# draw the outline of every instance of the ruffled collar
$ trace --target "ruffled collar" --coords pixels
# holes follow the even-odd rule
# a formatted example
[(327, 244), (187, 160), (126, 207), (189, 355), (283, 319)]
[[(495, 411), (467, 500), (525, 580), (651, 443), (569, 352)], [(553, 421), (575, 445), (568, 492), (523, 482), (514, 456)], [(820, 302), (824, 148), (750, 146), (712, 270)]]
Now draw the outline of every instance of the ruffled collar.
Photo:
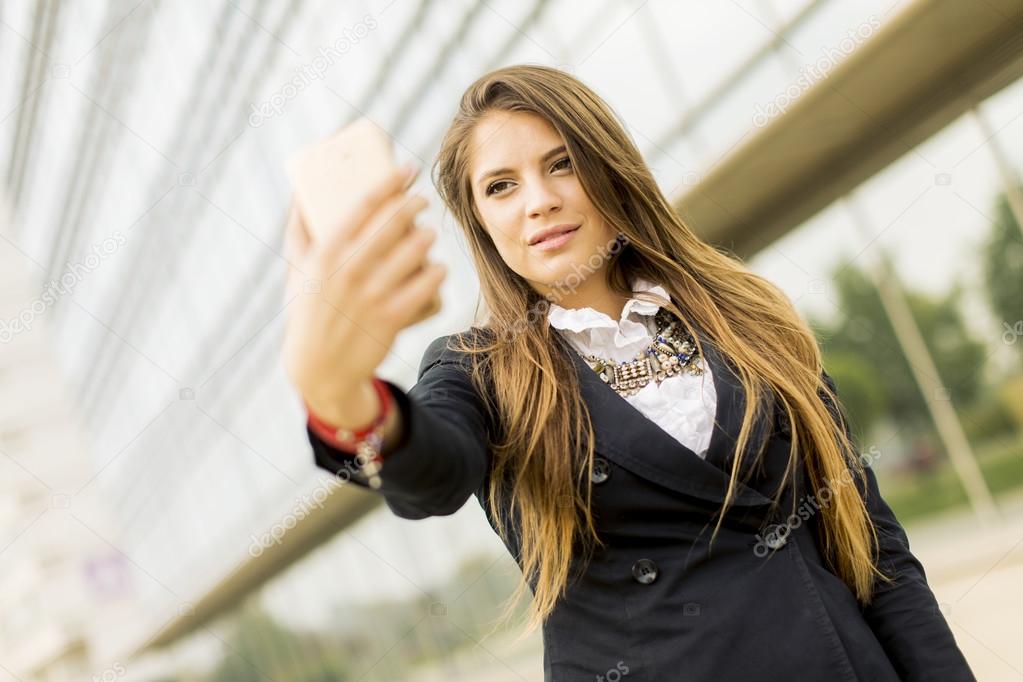
[[(634, 297), (628, 300), (624, 306), (619, 321), (614, 321), (609, 316), (590, 307), (578, 308), (565, 308), (553, 303), (549, 307), (548, 320), (552, 327), (562, 331), (564, 336), (579, 350), (586, 354), (594, 354), (618, 361), (625, 361), (631, 359), (649, 344), (653, 331), (652, 317), (662, 306), (641, 300)], [(637, 276), (632, 282), (633, 293), (648, 292), (668, 300), (670, 296), (663, 287)]]

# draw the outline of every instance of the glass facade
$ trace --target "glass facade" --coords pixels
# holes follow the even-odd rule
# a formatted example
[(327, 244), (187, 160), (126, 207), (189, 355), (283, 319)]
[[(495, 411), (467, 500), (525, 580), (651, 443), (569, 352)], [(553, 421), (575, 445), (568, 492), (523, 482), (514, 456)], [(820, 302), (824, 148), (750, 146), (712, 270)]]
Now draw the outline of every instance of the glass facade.
[[(43, 0), (0, 6), (0, 142), (6, 211), (0, 247), (4, 287), (0, 452), (0, 679), (327, 680), (541, 679), (539, 636), (517, 641), (515, 625), (491, 629), (519, 574), (473, 498), (454, 516), (407, 522), (380, 506), (273, 568), (199, 624), (164, 638), (250, 566), (321, 505), (327, 483), (315, 469), (304, 432), (304, 412), (278, 360), (285, 314), (283, 222), (290, 197), (284, 163), (293, 151), (363, 114), (389, 131), (399, 160), (416, 159), (425, 168), (415, 187), (433, 195), (427, 172), (463, 88), (488, 68), (527, 61), (559, 66), (589, 83), (618, 112), (669, 198), (678, 201), (770, 125), (785, 118), (811, 89), (828, 87), (828, 71), (849, 68), (893, 21), (927, 3), (770, 0), (732, 3), (538, 0), (389, 0), (337, 3), (309, 0), (65, 3)], [(1020, 285), (1020, 265), (997, 281), (997, 227), (1018, 218), (1004, 198), (1023, 161), (1023, 87), (1017, 79), (963, 112), (804, 221), (746, 258), (751, 269), (778, 285), (821, 330), (826, 361), (840, 365), (864, 348), (834, 337), (871, 321), (869, 298), (856, 298), (857, 275), (868, 282), (886, 253), (924, 332), (953, 339), (933, 351), (942, 370), (962, 357), (974, 358), (951, 394), (964, 429), (1009, 520), (1022, 518), (1012, 496), (1022, 449), (1017, 409), (1023, 326), (992, 290)], [(480, 289), (463, 237), (435, 197), (423, 220), (441, 227), (432, 257), (449, 265), (442, 312), (400, 336), (379, 374), (409, 388), (428, 341), (470, 325)], [(996, 628), (948, 590), (961, 618), (956, 634), (976, 670), (1020, 672), (1023, 661)], [(928, 524), (936, 511), (912, 495), (895, 459), (884, 463), (892, 494)], [(872, 441), (906, 452), (914, 442), (896, 420), (872, 420)], [(955, 476), (941, 470), (930, 501), (947, 493), (949, 509), (969, 509)], [(807, 147), (827, 145), (828, 129), (808, 131), (791, 150), (794, 163)], [(873, 395), (866, 387), (856, 403), (865, 421)], [(1018, 250), (1023, 233), (1007, 231), (1005, 248)], [(917, 404), (897, 414), (928, 416)]]

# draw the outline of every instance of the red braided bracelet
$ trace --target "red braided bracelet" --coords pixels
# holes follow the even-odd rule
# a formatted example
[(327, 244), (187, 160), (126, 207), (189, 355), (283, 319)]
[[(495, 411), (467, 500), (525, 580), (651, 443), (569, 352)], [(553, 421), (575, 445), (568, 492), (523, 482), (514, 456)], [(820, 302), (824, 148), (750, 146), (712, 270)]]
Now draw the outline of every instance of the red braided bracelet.
[(393, 399), (386, 383), (377, 377), (372, 377), (372, 383), (377, 393), (381, 406), (379, 415), (367, 426), (357, 430), (339, 428), (324, 421), (314, 414), (306, 402), (305, 407), (308, 416), (307, 423), (309, 429), (331, 446), (344, 452), (356, 455), (356, 462), (367, 477), (372, 488), (379, 488), (381, 483), (379, 473), (382, 463), (383, 425), (392, 408)]

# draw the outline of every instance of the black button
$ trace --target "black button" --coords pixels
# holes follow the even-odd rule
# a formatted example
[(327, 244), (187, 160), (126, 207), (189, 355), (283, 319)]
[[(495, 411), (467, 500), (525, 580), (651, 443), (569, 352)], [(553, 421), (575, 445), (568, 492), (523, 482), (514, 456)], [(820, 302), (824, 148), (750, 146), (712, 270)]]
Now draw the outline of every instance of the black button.
[(594, 459), (591, 479), (594, 484), (601, 484), (608, 480), (611, 472), (610, 464), (605, 458), (597, 456)]
[(656, 563), (649, 559), (638, 559), (633, 565), (632, 570), (633, 577), (636, 581), (642, 584), (651, 584), (658, 578), (658, 569)]
[(776, 550), (780, 549), (786, 545), (789, 532), (792, 532), (788, 527), (782, 524), (774, 524), (769, 526), (767, 532), (764, 537), (767, 548), (771, 550)]

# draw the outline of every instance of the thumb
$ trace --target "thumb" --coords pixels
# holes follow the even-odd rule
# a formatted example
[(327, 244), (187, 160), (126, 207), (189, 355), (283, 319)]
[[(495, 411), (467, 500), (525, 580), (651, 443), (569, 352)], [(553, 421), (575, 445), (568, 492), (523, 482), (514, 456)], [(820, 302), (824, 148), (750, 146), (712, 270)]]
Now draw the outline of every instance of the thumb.
[(302, 282), (307, 276), (305, 266), (309, 253), (312, 248), (312, 241), (296, 203), (292, 200), (289, 209), (285, 232), (285, 252), (284, 257), (287, 267), (285, 293), (286, 301), (290, 301), (300, 291)]

